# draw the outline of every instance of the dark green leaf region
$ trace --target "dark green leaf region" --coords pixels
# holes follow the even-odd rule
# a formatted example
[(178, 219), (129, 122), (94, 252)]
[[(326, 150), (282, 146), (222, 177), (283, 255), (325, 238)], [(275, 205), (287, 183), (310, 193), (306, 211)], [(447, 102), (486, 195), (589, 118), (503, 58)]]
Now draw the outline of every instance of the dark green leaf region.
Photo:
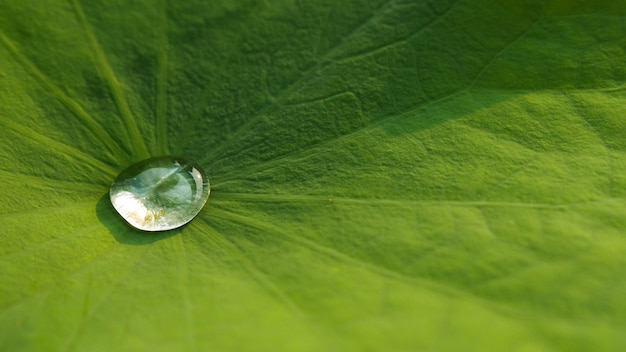
[[(0, 10), (0, 351), (626, 351), (626, 5), (625, 1), (564, 0), (274, 0), (135, 0), (2, 0)], [(177, 155), (194, 162), (211, 177), (211, 198), (189, 224), (170, 231), (144, 232), (129, 225), (112, 206), (108, 191), (117, 175), (139, 161), (163, 155)], [(158, 188), (183, 186), (177, 179)], [(177, 190), (164, 203), (181, 200)]]

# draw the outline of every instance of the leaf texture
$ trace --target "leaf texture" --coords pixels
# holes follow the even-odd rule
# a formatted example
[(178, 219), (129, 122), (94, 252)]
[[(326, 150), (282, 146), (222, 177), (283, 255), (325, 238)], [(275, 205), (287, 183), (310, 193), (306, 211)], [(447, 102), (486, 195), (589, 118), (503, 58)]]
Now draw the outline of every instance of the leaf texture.
[[(626, 88), (626, 3), (599, 4), (592, 1), (373, 0), (233, 1), (96, 1), (6, 0), (0, 6), (0, 252), (0, 351), (188, 350), (388, 351), (617, 351), (626, 349), (626, 280), (621, 270), (626, 266)], [(182, 155), (203, 164), (213, 184), (209, 204), (191, 224), (170, 232), (148, 234), (133, 230), (112, 210), (107, 191), (114, 177), (134, 161), (163, 154)]]

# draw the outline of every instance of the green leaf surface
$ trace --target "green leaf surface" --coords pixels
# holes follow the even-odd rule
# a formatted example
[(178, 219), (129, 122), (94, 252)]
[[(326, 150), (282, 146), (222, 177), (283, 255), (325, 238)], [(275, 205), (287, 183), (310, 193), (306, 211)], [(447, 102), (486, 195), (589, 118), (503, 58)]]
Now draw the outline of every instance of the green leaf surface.
[[(251, 1), (167, 1), (3, 0), (0, 8), (0, 351), (288, 351), (326, 350), (349, 351), (626, 351), (626, 86), (626, 3), (622, 1), (353, 0)], [(163, 154), (180, 154), (205, 166), (213, 187), (208, 205), (192, 223), (178, 230), (153, 234), (132, 230), (112, 209), (106, 192), (114, 177), (134, 161)]]

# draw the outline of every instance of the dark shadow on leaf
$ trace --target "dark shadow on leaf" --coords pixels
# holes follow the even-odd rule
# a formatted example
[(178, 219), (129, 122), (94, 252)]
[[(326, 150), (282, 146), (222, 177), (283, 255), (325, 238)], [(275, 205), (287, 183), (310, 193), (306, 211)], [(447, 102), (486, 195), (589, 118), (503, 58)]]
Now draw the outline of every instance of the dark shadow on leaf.
[(131, 226), (116, 212), (111, 203), (108, 193), (101, 197), (96, 206), (96, 213), (99, 220), (108, 230), (118, 243), (133, 245), (146, 245), (178, 234), (184, 227), (172, 230), (160, 232), (149, 232), (136, 229)]

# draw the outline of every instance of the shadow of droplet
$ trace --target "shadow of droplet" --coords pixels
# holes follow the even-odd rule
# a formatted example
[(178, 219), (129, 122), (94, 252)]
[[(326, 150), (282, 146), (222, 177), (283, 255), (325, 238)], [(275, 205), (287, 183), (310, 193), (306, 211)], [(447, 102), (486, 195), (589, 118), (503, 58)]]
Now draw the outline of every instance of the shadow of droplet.
[(182, 228), (167, 231), (155, 232), (142, 231), (134, 228), (125, 221), (116, 211), (110, 201), (108, 193), (101, 197), (96, 206), (96, 214), (99, 220), (108, 230), (117, 242), (125, 244), (136, 245), (143, 245), (150, 244), (163, 239), (170, 237), (179, 233)]

